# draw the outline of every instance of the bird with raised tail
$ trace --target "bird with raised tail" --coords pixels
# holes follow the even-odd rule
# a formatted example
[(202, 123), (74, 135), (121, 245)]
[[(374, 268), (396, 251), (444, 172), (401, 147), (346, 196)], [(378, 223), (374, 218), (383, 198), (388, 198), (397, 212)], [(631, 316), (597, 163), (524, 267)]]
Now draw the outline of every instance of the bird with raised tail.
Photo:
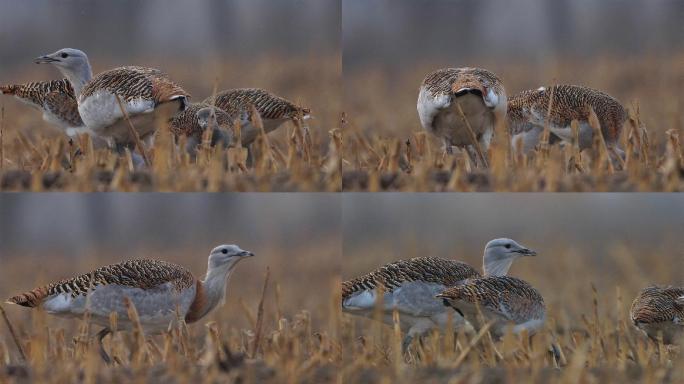
[[(401, 329), (406, 333), (402, 345), (404, 352), (415, 337), (419, 337), (436, 328), (445, 329), (449, 326), (449, 317), (453, 327), (459, 327), (465, 324), (462, 316), (450, 314), (450, 310), (444, 306), (441, 299), (437, 299), (436, 295), (448, 288), (460, 284), (468, 279), (477, 278), (481, 276), (475, 268), (462, 262), (431, 257), (421, 257), (403, 261), (396, 261), (367, 274), (342, 283), (342, 310), (347, 313), (373, 318), (378, 306), (384, 323), (393, 325), (393, 311), (398, 311)], [(483, 272), (485, 276), (499, 276), (506, 275), (514, 260), (524, 256), (535, 256), (535, 252), (510, 239), (500, 238), (488, 242), (485, 248), (483, 258)], [(382, 290), (383, 296), (378, 297)]]
[(487, 165), (486, 155), (497, 124), (504, 124), (506, 115), (507, 103), (506, 91), (500, 79), (493, 73), (484, 69), (464, 67), (465, 68), (447, 68), (438, 70), (427, 75), (421, 84), (417, 102), (417, 110), (422, 127), (443, 141), (447, 152), (451, 154), (453, 146), (465, 149), (474, 164)]
[[(257, 88), (238, 88), (234, 89), (225, 90), (204, 100), (203, 103), (213, 105), (227, 112), (232, 116), (240, 116), (249, 111), (252, 105), (259, 114), (262, 121), (264, 130), (266, 134), (270, 133), (286, 122), (296, 120), (307, 120), (311, 118), (310, 109), (298, 105), (286, 99), (276, 95), (266, 90)], [(246, 147), (250, 145), (260, 133), (259, 129), (251, 124), (245, 124), (242, 128), (242, 145)]]
[(502, 337), (509, 327), (515, 335), (525, 330), (531, 335), (544, 326), (546, 310), (543, 298), (537, 290), (524, 280), (508, 276), (485, 276), (480, 278), (469, 279), (440, 293), (436, 297), (443, 300), (444, 305), (453, 309), (478, 330), (488, 323), (492, 322), (491, 333), (496, 337)]
[[(0, 93), (14, 96), (19, 100), (34, 107), (42, 112), (43, 119), (47, 122), (56, 126), (70, 136), (87, 130), (79, 114), (76, 96), (85, 83), (91, 79), (92, 73), (87, 57), (83, 52), (75, 49), (65, 48), (54, 53), (36, 58), (35, 64), (49, 63), (54, 64), (67, 79), (36, 82), (14, 85), (0, 86)], [(68, 75), (65, 71), (66, 68), (72, 68)]]
[(98, 333), (101, 355), (105, 361), (111, 361), (104, 349), (102, 339), (114, 330), (110, 328), (110, 314), (115, 313), (117, 317), (117, 328), (128, 331), (134, 326), (129, 318), (125, 299), (129, 299), (138, 312), (140, 322), (145, 332), (150, 334), (161, 333), (178, 321), (189, 323), (198, 321), (224, 302), (228, 281), (237, 264), (244, 258), (254, 256), (252, 252), (244, 250), (235, 245), (220, 245), (213, 249), (209, 256), (207, 273), (202, 281), (184, 267), (164, 261), (145, 259), (130, 260), (98, 268), (94, 271), (37, 288), (10, 298), (7, 302), (27, 307), (41, 307), (51, 314), (71, 318), (80, 318), (88, 310), (92, 322), (105, 328)]
[[(142, 138), (150, 137), (156, 128), (156, 118), (169, 119), (186, 107), (190, 95), (174, 82), (164, 73), (158, 69), (133, 66), (118, 67), (92, 76), (87, 56), (83, 52), (71, 49), (67, 52), (63, 49), (38, 58), (37, 62), (48, 63), (56, 66), (73, 86), (78, 106), (78, 111), (84, 124), (95, 134), (111, 140), (115, 143), (128, 143), (133, 141), (119, 104), (119, 100), (129, 117), (138, 134)], [(70, 55), (65, 59), (64, 54)]]
[[(521, 148), (523, 153), (527, 153), (534, 149), (539, 142), (546, 124), (552, 136), (550, 141), (560, 141), (566, 143), (572, 143), (573, 137), (571, 122), (576, 119), (579, 128), (578, 137), (578, 143), (580, 150), (591, 148), (593, 141), (593, 130), (589, 121), (592, 108), (596, 115), (602, 135), (608, 148), (618, 156), (624, 156), (623, 152), (618, 146), (618, 142), (623, 126), (627, 119), (627, 112), (618, 100), (601, 91), (582, 86), (570, 85), (555, 85), (534, 90), (523, 91), (511, 97), (508, 102), (507, 120), (512, 139), (512, 145), (514, 149)], [(552, 93), (554, 98), (550, 101)]]
[(665, 344), (674, 344), (683, 342), (684, 330), (684, 287), (668, 286), (651, 286), (642, 290), (632, 303), (630, 311), (630, 319), (634, 325), (651, 339), (657, 340), (660, 334)]
[(207, 129), (212, 129), (211, 142), (211, 147), (218, 145), (224, 148), (233, 146), (235, 138), (234, 132), (235, 124), (239, 123), (241, 127), (249, 124), (248, 113), (243, 113), (238, 116), (232, 116), (227, 112), (217, 107), (202, 103), (192, 103), (184, 111), (176, 115), (170, 122), (170, 129), (176, 138), (183, 136), (187, 138), (186, 147), (186, 151), (194, 157), (197, 147), (202, 141), (204, 133)]

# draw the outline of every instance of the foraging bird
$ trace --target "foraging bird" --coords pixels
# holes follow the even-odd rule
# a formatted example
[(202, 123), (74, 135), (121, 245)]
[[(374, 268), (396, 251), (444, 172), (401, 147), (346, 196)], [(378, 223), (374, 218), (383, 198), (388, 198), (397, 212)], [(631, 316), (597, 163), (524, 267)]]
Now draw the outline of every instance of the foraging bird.
[[(381, 306), (382, 321), (387, 324), (393, 324), (392, 316), (395, 310), (399, 313), (400, 325), (406, 335), (402, 344), (404, 352), (416, 336), (420, 337), (435, 328), (446, 328), (449, 324), (450, 312), (436, 296), (447, 288), (459, 284), (468, 279), (480, 277), (479, 271), (467, 264), (462, 262), (431, 257), (420, 257), (388, 264), (370, 273), (342, 283), (342, 307), (344, 312), (373, 318), (377, 305)], [(502, 238), (489, 241), (485, 248), (483, 258), (483, 272), (485, 276), (499, 276), (506, 275), (514, 260), (523, 256), (535, 256), (535, 252), (510, 239)], [(453, 317), (453, 326), (460, 326), (464, 324), (462, 317)], [(380, 291), (384, 292), (382, 298), (378, 297)]]
[(200, 280), (184, 267), (169, 262), (145, 259), (131, 260), (98, 268), (92, 272), (37, 288), (10, 298), (7, 302), (27, 307), (41, 307), (51, 314), (66, 317), (80, 317), (88, 310), (93, 322), (105, 328), (98, 334), (100, 345), (100, 351), (106, 362), (110, 360), (102, 345), (102, 339), (114, 330), (110, 328), (110, 314), (115, 313), (118, 319), (117, 324), (120, 329), (129, 330), (134, 326), (128, 316), (125, 300), (127, 297), (137, 310), (142, 327), (146, 333), (160, 333), (179, 320), (191, 323), (198, 321), (224, 302), (228, 280), (236, 266), (243, 258), (254, 256), (252, 252), (243, 250), (235, 245), (220, 245), (213, 249), (209, 255), (207, 272), (204, 279)]
[[(238, 116), (249, 110), (252, 105), (259, 114), (262, 121), (264, 130), (266, 134), (270, 133), (287, 121), (300, 120), (306, 120), (310, 119), (310, 109), (299, 106), (283, 98), (273, 94), (265, 90), (256, 88), (240, 88), (226, 90), (219, 93), (215, 96), (211, 96), (203, 101), (203, 103), (217, 106), (233, 116)], [(242, 146), (249, 146), (256, 138), (260, 132), (259, 129), (250, 124), (245, 124), (242, 129)]]
[[(212, 147), (218, 144), (225, 148), (233, 145), (235, 118), (228, 113), (217, 107), (202, 103), (192, 103), (184, 111), (176, 115), (170, 122), (170, 130), (177, 138), (183, 136), (187, 137), (186, 151), (194, 156), (198, 145), (202, 142), (204, 132), (208, 129), (212, 129), (211, 142)], [(239, 116), (241, 127), (249, 123), (247, 113), (244, 113)]]
[[(423, 128), (443, 140), (447, 152), (451, 153), (451, 147), (456, 146), (465, 149), (473, 162), (486, 166), (485, 154), (489, 147), (496, 125), (505, 122), (507, 99), (505, 89), (500, 79), (494, 74), (484, 69), (464, 67), (466, 68), (447, 68), (438, 70), (427, 75), (420, 87), (417, 105), (418, 115)], [(473, 140), (477, 141), (483, 153), (478, 153), (477, 148)]]
[(124, 119), (117, 98), (121, 101), (123, 107), (141, 138), (150, 137), (155, 128), (156, 117), (170, 118), (187, 105), (190, 95), (169, 79), (167, 75), (158, 69), (130, 66), (115, 68), (93, 76), (87, 56), (81, 51), (73, 49), (62, 49), (57, 52), (39, 57), (35, 62), (54, 64), (73, 86), (81, 118), (85, 125), (96, 135), (108, 138), (118, 144), (131, 142), (128, 124)]
[(665, 344), (674, 344), (681, 339), (684, 334), (684, 287), (666, 286), (651, 286), (642, 290), (632, 303), (630, 311), (630, 318), (633, 324), (650, 338), (656, 341), (660, 333)]
[(493, 322), (491, 329), (494, 336), (500, 337), (505, 334), (507, 327), (512, 326), (512, 333), (518, 334), (525, 330), (531, 335), (544, 325), (546, 312), (543, 298), (537, 290), (524, 280), (507, 276), (485, 276), (485, 277), (469, 279), (438, 294), (437, 298), (444, 299), (444, 305), (452, 308), (478, 330), (488, 322)]
[[(615, 151), (620, 157), (625, 155), (617, 146), (619, 137), (627, 117), (627, 113), (619, 101), (607, 94), (587, 87), (571, 85), (555, 85), (550, 87), (541, 87), (535, 90), (524, 91), (510, 98), (508, 102), (508, 108), (507, 119), (514, 149), (521, 147), (524, 154), (530, 151), (536, 146), (540, 139), (545, 125), (548, 124), (549, 130), (554, 137), (564, 142), (571, 143), (573, 139), (571, 123), (574, 119), (578, 122), (579, 130), (578, 145), (581, 150), (591, 147), (593, 142), (593, 130), (589, 122), (591, 112), (593, 108), (599, 123), (601, 132), (607, 146), (611, 151)], [(549, 101), (552, 93), (554, 100)]]

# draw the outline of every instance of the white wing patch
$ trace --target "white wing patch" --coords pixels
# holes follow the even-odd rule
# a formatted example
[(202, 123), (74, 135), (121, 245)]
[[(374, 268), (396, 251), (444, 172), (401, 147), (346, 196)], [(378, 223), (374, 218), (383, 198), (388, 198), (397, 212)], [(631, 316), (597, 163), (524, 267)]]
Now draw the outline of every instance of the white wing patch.
[(430, 130), (433, 122), (434, 118), (440, 110), (447, 108), (451, 103), (451, 97), (448, 95), (442, 94), (434, 96), (423, 87), (421, 87), (417, 103), (417, 109), (420, 121), (424, 129)]
[(498, 94), (491, 88), (490, 87), (484, 96), (483, 94), (483, 99), (486, 106), (490, 108), (494, 108), (498, 106), (499, 102), (500, 99)]

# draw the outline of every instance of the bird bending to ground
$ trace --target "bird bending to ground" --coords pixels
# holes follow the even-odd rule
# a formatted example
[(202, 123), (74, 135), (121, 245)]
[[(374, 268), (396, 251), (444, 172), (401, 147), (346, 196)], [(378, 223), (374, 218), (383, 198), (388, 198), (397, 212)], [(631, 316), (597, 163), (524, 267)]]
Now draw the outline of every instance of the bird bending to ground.
[(504, 335), (508, 327), (512, 327), (512, 333), (517, 334), (525, 330), (531, 335), (543, 326), (545, 321), (545, 306), (542, 295), (526, 281), (517, 278), (506, 276), (487, 276), (483, 277), (470, 279), (456, 286), (449, 288), (436, 296), (444, 300), (444, 305), (452, 308), (478, 330), (487, 323), (492, 322), (491, 330), (493, 335), (500, 337)]
[[(305, 120), (310, 118), (310, 109), (299, 106), (283, 98), (273, 94), (265, 90), (256, 88), (240, 88), (226, 90), (219, 93), (215, 96), (211, 96), (202, 102), (206, 104), (214, 105), (229, 113), (232, 116), (240, 116), (252, 106), (257, 110), (263, 123), (263, 127), (266, 134), (270, 133), (286, 122), (300, 119)], [(242, 127), (242, 146), (249, 146), (256, 138), (261, 131), (249, 123)]]
[[(548, 87), (541, 87), (535, 90), (524, 91), (511, 97), (508, 103), (507, 119), (514, 149), (521, 148), (524, 154), (531, 151), (539, 142), (545, 126), (548, 125), (553, 140), (558, 140), (570, 144), (573, 140), (571, 121), (577, 120), (579, 128), (578, 143), (580, 150), (591, 148), (593, 144), (593, 130), (589, 121), (592, 108), (595, 113), (599, 123), (601, 132), (607, 147), (612, 152), (610, 156), (625, 156), (617, 144), (624, 124), (627, 118), (627, 113), (619, 101), (607, 94), (587, 87), (571, 85), (555, 85)], [(551, 94), (554, 99), (550, 101)]]
[[(449, 319), (452, 315), (452, 326), (461, 327), (464, 323), (462, 316), (456, 316), (435, 296), (449, 287), (460, 284), (465, 280), (480, 277), (480, 273), (473, 267), (462, 262), (431, 257), (420, 257), (388, 264), (370, 273), (342, 283), (342, 307), (344, 312), (372, 318), (379, 304), (383, 323), (393, 324), (393, 311), (398, 311), (401, 328), (406, 334), (401, 347), (406, 351), (411, 342), (416, 336), (420, 337), (435, 328), (446, 329), (449, 325)], [(523, 256), (535, 256), (535, 252), (510, 239), (503, 238), (490, 241), (485, 248), (483, 258), (483, 272), (485, 276), (495, 276), (506, 275), (514, 260)], [(382, 298), (378, 297), (380, 291), (384, 292)]]
[(484, 69), (466, 67), (441, 69), (427, 75), (420, 87), (417, 105), (418, 114), (422, 127), (443, 141), (447, 152), (451, 153), (453, 146), (465, 149), (474, 164), (487, 165), (486, 154), (497, 124), (503, 124), (506, 116), (507, 97), (503, 84), (496, 75)]
[(235, 245), (220, 245), (212, 250), (209, 256), (207, 273), (204, 279), (200, 280), (184, 267), (163, 261), (145, 259), (131, 260), (98, 268), (92, 272), (37, 288), (10, 298), (7, 302), (27, 307), (41, 307), (51, 314), (64, 317), (82, 317), (87, 310), (92, 322), (105, 328), (99, 333), (100, 352), (104, 360), (109, 363), (110, 359), (102, 344), (102, 339), (114, 330), (110, 329), (110, 314), (115, 313), (118, 319), (117, 324), (120, 329), (129, 330), (134, 326), (128, 316), (125, 299), (129, 299), (136, 309), (144, 331), (151, 334), (164, 332), (171, 325), (180, 320), (190, 323), (196, 322), (224, 302), (227, 283), (237, 263), (246, 257), (253, 256), (253, 253), (241, 249)]
[[(195, 155), (197, 146), (202, 143), (204, 132), (208, 129), (212, 129), (211, 142), (211, 146), (220, 145), (224, 148), (232, 146), (235, 139), (234, 128), (236, 122), (234, 116), (217, 107), (202, 103), (192, 103), (184, 111), (176, 115), (170, 122), (170, 129), (176, 138), (183, 136), (187, 137), (186, 147), (185, 150), (193, 156)], [(242, 113), (237, 117), (241, 126), (246, 126), (249, 122), (247, 113)]]
[(633, 324), (650, 338), (656, 341), (660, 333), (665, 344), (675, 344), (682, 341), (682, 337), (684, 334), (684, 287), (664, 286), (651, 286), (642, 290), (632, 303), (630, 313), (630, 317)]

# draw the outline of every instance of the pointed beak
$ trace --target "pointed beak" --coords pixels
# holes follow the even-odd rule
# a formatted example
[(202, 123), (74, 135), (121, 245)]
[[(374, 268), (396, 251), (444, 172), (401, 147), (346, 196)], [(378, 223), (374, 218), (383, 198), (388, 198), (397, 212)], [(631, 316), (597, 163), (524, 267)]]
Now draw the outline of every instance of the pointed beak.
[(43, 55), (33, 60), (37, 64), (42, 64), (55, 62), (59, 62), (60, 60), (53, 58), (47, 55)]
[(254, 253), (253, 253), (249, 251), (242, 251), (240, 254), (241, 257), (251, 257), (255, 256)]
[(537, 254), (537, 252), (533, 250), (527, 248), (523, 248), (519, 250), (516, 252), (522, 256), (536, 256)]

